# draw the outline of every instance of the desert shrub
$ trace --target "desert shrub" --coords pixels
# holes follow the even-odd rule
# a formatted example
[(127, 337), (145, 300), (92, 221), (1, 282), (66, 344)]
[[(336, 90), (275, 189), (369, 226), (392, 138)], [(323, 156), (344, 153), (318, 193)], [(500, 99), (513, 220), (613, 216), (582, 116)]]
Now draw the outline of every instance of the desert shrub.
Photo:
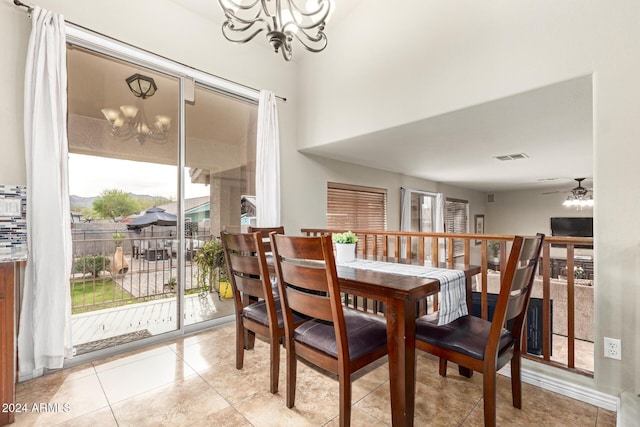
[(105, 270), (109, 270), (111, 259), (108, 257), (97, 255), (99, 256), (85, 256), (77, 259), (74, 264), (74, 273), (83, 273), (85, 274), (90, 273), (94, 277), (98, 277), (99, 273)]

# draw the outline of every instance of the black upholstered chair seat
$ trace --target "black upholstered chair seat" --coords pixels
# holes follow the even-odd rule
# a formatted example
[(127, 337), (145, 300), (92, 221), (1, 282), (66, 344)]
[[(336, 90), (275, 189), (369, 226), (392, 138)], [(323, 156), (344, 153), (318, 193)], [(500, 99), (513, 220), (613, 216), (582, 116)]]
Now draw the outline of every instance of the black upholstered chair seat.
[[(421, 340), (430, 344), (462, 353), (479, 360), (483, 359), (487, 341), (492, 323), (477, 317), (469, 315), (461, 317), (446, 325), (437, 326), (438, 316), (430, 315), (419, 318), (416, 322), (416, 339)], [(500, 337), (499, 354), (501, 353), (515, 342), (510, 331), (503, 329)]]
[[(268, 320), (266, 301), (260, 301), (258, 302), (244, 307), (243, 312), (244, 317), (255, 321), (267, 326), (269, 325)], [(284, 328), (284, 321), (281, 304), (279, 298), (274, 298), (275, 305), (278, 324), (278, 328)], [(293, 312), (293, 320), (296, 324), (303, 321), (305, 319)]]
[[(385, 319), (380, 317), (350, 309), (344, 308), (344, 314), (350, 359), (354, 360), (379, 348), (387, 345)], [(298, 327), (294, 333), (294, 340), (320, 350), (336, 358), (338, 357), (337, 346), (333, 324), (317, 320), (311, 320)]]

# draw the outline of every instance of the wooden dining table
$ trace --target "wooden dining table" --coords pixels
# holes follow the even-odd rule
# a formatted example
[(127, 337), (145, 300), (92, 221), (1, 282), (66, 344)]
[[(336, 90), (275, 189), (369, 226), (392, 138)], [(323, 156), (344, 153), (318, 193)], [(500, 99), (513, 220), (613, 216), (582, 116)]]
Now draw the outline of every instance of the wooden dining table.
[[(385, 303), (385, 311), (388, 345), (388, 360), (390, 383), (390, 394), (393, 426), (413, 426), (415, 406), (415, 375), (416, 369), (415, 346), (415, 336), (416, 304), (428, 296), (438, 293), (441, 283), (436, 279), (422, 278), (394, 273), (367, 270), (341, 265), (337, 267), (340, 290), (346, 293), (376, 300)], [(448, 268), (464, 271), (466, 279), (466, 294), (467, 306), (471, 313), (472, 277), (480, 272), (480, 266), (455, 264), (450, 266), (441, 265), (440, 268)]]

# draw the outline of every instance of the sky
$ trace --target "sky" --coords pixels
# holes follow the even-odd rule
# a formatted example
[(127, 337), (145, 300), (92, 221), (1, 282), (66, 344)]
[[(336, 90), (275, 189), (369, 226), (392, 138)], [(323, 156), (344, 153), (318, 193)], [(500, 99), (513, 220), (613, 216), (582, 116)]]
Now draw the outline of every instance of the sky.
[[(69, 179), (70, 195), (89, 197), (99, 196), (103, 190), (117, 189), (139, 195), (161, 196), (177, 200), (177, 186), (176, 167), (158, 164), (112, 159), (101, 157), (69, 153)], [(209, 187), (202, 184), (191, 184), (187, 178), (185, 184), (185, 198), (208, 196), (210, 191)], [(184, 174), (188, 177), (188, 167)]]

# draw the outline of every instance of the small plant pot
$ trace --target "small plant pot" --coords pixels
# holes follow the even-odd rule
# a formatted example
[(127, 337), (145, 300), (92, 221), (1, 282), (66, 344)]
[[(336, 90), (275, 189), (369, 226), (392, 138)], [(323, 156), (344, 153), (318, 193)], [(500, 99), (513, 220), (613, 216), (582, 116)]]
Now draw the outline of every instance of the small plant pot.
[(220, 282), (220, 297), (226, 299), (234, 298), (233, 297), (233, 293), (232, 288), (229, 282)]
[(336, 243), (336, 262), (340, 263), (351, 262), (355, 261), (356, 243)]

